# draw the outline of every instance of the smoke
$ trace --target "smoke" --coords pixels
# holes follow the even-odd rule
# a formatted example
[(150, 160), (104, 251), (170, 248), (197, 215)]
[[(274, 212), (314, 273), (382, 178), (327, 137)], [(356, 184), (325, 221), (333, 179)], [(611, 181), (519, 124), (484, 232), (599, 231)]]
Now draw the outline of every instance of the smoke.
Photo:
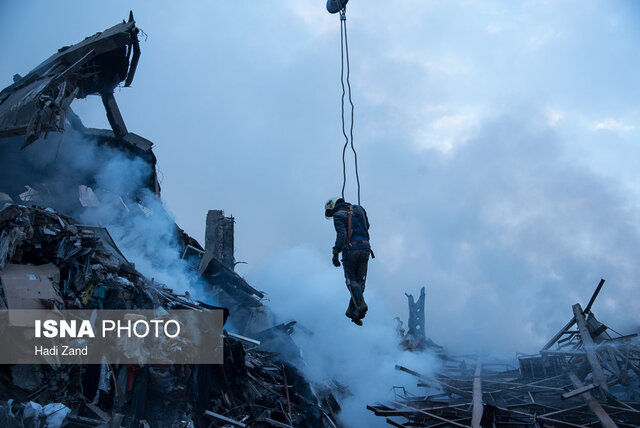
[(543, 113), (533, 108), (514, 107), (510, 113), (486, 118), (467, 141), (448, 154), (433, 150), (400, 154), (382, 146), (376, 147), (389, 164), (402, 164), (411, 176), (386, 174), (372, 178), (381, 199), (394, 201), (387, 206), (375, 205), (368, 210), (373, 226), (379, 218), (396, 219), (391, 228), (386, 224), (372, 232), (372, 241), (377, 244), (379, 269), (369, 275), (380, 283), (386, 298), (398, 302), (396, 284), (400, 281), (403, 289), (422, 284), (427, 285), (427, 330), (436, 341), (462, 352), (476, 352), (512, 355), (517, 351), (534, 352), (570, 318), (572, 304), (579, 302), (585, 305), (600, 278), (608, 280), (594, 308), (600, 319), (618, 329), (636, 329), (638, 324), (634, 315), (640, 306), (637, 282), (640, 273), (636, 261), (640, 255), (638, 220), (640, 212), (619, 183), (579, 163), (560, 134), (546, 123)]
[(640, 297), (636, 283), (640, 272), (636, 261), (640, 255), (639, 211), (617, 183), (576, 162), (561, 135), (547, 124), (543, 112), (518, 106), (507, 114), (485, 118), (465, 143), (446, 153), (431, 150), (409, 153), (393, 149), (403, 142), (391, 140), (372, 149), (394, 171), (401, 164), (405, 173), (387, 173), (384, 169), (368, 183), (377, 190), (377, 198), (367, 205), (372, 226), (372, 242), (378, 257), (370, 262), (366, 299), (370, 308), (363, 328), (356, 327), (343, 315), (349, 298), (341, 271), (330, 266), (330, 252), (322, 253), (311, 246), (300, 246), (277, 253), (248, 274), (254, 284), (268, 293), (272, 310), (283, 320), (294, 319), (315, 333), (311, 338), (301, 335), (295, 339), (304, 351), (306, 374), (315, 380), (339, 379), (355, 394), (346, 400), (344, 418), (349, 425), (362, 426), (373, 424), (364, 406), (392, 397), (391, 386), (405, 386), (415, 391), (416, 379), (395, 371), (393, 367), (405, 361), (407, 366), (427, 374), (438, 367), (429, 353), (409, 353), (398, 350), (393, 317), (407, 318), (405, 292), (416, 294), (420, 286), (426, 285), (427, 335), (453, 353), (475, 353), (484, 358), (506, 358), (512, 361), (517, 351), (534, 353), (572, 316), (571, 305), (579, 301), (584, 307), (601, 276), (608, 280), (593, 309), (600, 320), (626, 334), (636, 331)]
[(392, 385), (405, 386), (417, 394), (417, 379), (394, 369), (396, 364), (404, 364), (424, 374), (432, 373), (437, 364), (433, 356), (427, 353), (413, 353), (400, 351), (392, 310), (374, 285), (366, 289), (365, 297), (369, 307), (369, 312), (362, 327), (357, 327), (344, 315), (349, 299), (341, 269), (330, 267), (330, 260), (320, 254), (311, 247), (301, 246), (284, 251), (276, 255), (267, 263), (249, 274), (251, 282), (268, 293), (269, 303), (280, 322), (295, 320), (303, 327), (313, 331), (312, 336), (297, 330), (293, 337), (303, 352), (303, 364), (301, 368), (309, 379), (320, 383), (335, 380), (347, 387), (351, 395), (341, 402), (342, 410), (340, 417), (347, 426), (375, 426), (385, 422), (366, 410), (366, 405), (393, 398)]
[[(22, 151), (18, 150), (21, 139), (17, 138), (2, 146), (3, 173), (0, 177), (0, 189), (15, 195), (23, 190), (21, 186), (28, 185), (38, 190), (34, 203), (51, 207), (75, 218), (82, 223), (107, 227), (122, 253), (146, 276), (166, 285), (179, 293), (189, 291), (192, 297), (212, 303), (210, 293), (204, 293), (193, 271), (182, 259), (176, 224), (157, 196), (147, 188), (154, 168), (150, 163), (126, 150), (116, 148), (87, 139), (70, 128), (61, 135), (54, 133), (36, 142)], [(79, 185), (89, 186), (99, 202), (96, 206), (82, 207), (79, 198)]]

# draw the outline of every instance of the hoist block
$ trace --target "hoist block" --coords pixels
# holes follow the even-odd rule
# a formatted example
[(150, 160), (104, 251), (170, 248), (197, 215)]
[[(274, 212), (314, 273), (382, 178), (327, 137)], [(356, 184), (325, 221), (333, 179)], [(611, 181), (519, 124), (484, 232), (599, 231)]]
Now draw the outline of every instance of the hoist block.
[(326, 7), (328, 12), (334, 14), (339, 12), (345, 7), (348, 2), (348, 0), (327, 0), (327, 2)]

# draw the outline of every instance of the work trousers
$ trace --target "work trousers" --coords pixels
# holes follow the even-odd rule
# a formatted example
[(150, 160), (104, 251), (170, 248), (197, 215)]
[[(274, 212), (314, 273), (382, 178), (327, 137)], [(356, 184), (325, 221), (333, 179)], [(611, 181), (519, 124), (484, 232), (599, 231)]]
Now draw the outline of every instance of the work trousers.
[[(347, 287), (354, 286), (359, 286), (363, 294), (364, 292), (370, 253), (370, 249), (356, 249), (344, 251), (342, 255), (342, 261), (345, 277)], [(350, 299), (349, 306), (347, 312), (355, 314), (356, 310), (356, 305), (353, 300), (353, 295)], [(357, 306), (362, 305), (359, 301)]]

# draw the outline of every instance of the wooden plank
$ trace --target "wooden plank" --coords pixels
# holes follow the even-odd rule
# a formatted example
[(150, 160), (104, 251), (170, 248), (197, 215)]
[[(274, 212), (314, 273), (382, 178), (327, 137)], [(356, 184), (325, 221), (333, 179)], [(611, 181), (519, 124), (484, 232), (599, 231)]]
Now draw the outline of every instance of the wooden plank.
[(482, 369), (482, 365), (479, 360), (476, 365), (473, 382), (473, 388), (472, 392), (473, 396), (472, 400), (473, 404), (472, 417), (472, 428), (481, 428), (480, 422), (481, 423), (484, 407), (483, 408), (482, 391), (481, 375)]
[(624, 402), (618, 400), (617, 402), (621, 405), (626, 406), (624, 407), (620, 407), (609, 405), (604, 405), (604, 407), (606, 407), (610, 409), (614, 409), (614, 411), (629, 412), (633, 413), (640, 414), (640, 411), (630, 406)]
[(246, 342), (253, 345), (258, 345), (258, 347), (261, 343), (261, 341), (243, 336), (232, 332), (226, 332), (226, 335), (233, 338)]
[(562, 398), (564, 399), (568, 399), (584, 393), (589, 391), (598, 387), (598, 386), (592, 383), (576, 389), (563, 394), (562, 393)]
[[(606, 428), (613, 428), (618, 426), (615, 423), (607, 413), (602, 407), (598, 401), (592, 396), (590, 392), (585, 392), (582, 396), (585, 401), (592, 411), (598, 418), (602, 425)], [(580, 380), (573, 372), (568, 372), (569, 377), (576, 388), (580, 388), (585, 387)]]
[(590, 312), (591, 308), (601, 289), (605, 282), (605, 280), (601, 279), (596, 289), (588, 303), (584, 311), (585, 314)]
[(103, 422), (108, 420), (110, 419), (110, 415), (109, 414), (105, 412), (96, 405), (90, 402), (83, 397), (85, 401), (85, 405), (98, 416), (102, 419)]
[(395, 364), (395, 369), (412, 375), (421, 379), (431, 380), (429, 378), (415, 371), (400, 365)]
[(548, 341), (542, 349), (543, 350), (547, 350), (552, 347), (554, 343), (570, 328), (575, 324), (575, 317), (568, 321), (567, 323), (559, 332)]
[[(411, 410), (399, 410), (394, 408), (390, 408), (385, 406), (373, 406), (367, 405), (366, 408), (371, 411), (377, 416), (409, 416), (414, 414), (415, 412)], [(466, 407), (470, 406), (470, 403), (462, 403), (458, 404), (446, 405), (426, 408), (423, 408), (424, 411), (431, 412), (448, 409), (455, 409), (461, 407)]]
[(525, 416), (535, 420), (535, 419), (550, 423), (553, 427), (575, 427), (582, 428), (585, 426), (575, 424), (568, 422), (555, 419), (544, 416), (541, 416), (515, 410), (512, 410), (500, 407), (495, 407), (503, 412), (512, 413), (518, 415)]
[(246, 427), (246, 424), (237, 421), (232, 419), (216, 413), (209, 410), (205, 410), (204, 414), (218, 420), (237, 427), (244, 428)]
[(410, 426), (408, 425), (402, 424), (393, 420), (389, 418), (386, 418), (386, 422), (390, 425), (399, 428), (407, 428)]
[(585, 352), (582, 350), (577, 349), (579, 350), (544, 350), (540, 351), (540, 354), (544, 356), (564, 356), (568, 357), (579, 356), (584, 356)]
[(393, 401), (393, 404), (397, 406), (401, 406), (412, 410), (416, 412), (437, 420), (444, 422), (446, 422), (452, 426), (468, 428), (468, 425), (464, 425), (434, 414), (430, 413), (426, 411), (409, 406), (403, 403)]
[(455, 394), (465, 398), (473, 399), (473, 395), (472, 392), (466, 391), (448, 384), (443, 382), (444, 381), (439, 381), (442, 389), (447, 392)]
[(601, 392), (605, 395), (608, 393), (608, 387), (604, 373), (594, 349), (595, 345), (588, 329), (587, 323), (581, 307), (578, 303), (572, 306), (575, 319), (579, 329), (583, 347), (587, 355), (587, 359), (592, 370), (593, 379), (595, 384), (600, 387)]
[(70, 422), (74, 425), (78, 425), (86, 427), (98, 427), (104, 423), (104, 421), (100, 420), (68, 414), (65, 419), (66, 423)]
[(583, 405), (576, 406), (569, 408), (556, 410), (542, 415), (542, 416), (547, 417), (549, 417), (559, 415), (563, 413), (570, 412), (580, 409), (584, 408), (582, 407), (588, 406), (585, 404), (581, 404)]
[(279, 428), (294, 428), (293, 426), (277, 421), (267, 417), (262, 418), (257, 420), (259, 422), (266, 422), (271, 426), (273, 426)]
[[(448, 425), (449, 424), (445, 422), (442, 422), (430, 425), (429, 424), (429, 428), (443, 427), (447, 427)], [(456, 419), (455, 422), (461, 422), (470, 421), (470, 418), (459, 418), (461, 419)]]
[(625, 370), (623, 373), (619, 365), (615, 354), (611, 348), (607, 348), (606, 351), (607, 355), (608, 355), (611, 367), (618, 378), (621, 378), (622, 383), (625, 383), (626, 374), (627, 374)]
[(623, 360), (628, 368), (632, 369), (640, 378), (640, 368), (639, 368), (632, 363), (628, 357), (619, 350), (614, 348), (614, 352), (618, 354)]

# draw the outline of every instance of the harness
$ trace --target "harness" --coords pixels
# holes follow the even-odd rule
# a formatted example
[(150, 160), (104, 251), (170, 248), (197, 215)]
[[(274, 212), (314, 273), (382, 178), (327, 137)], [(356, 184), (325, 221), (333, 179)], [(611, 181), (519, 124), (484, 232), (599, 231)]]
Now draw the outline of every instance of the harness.
[(349, 210), (339, 210), (338, 212), (347, 214), (347, 243), (341, 248), (341, 252), (342, 251), (355, 245), (365, 245), (369, 246), (369, 250), (373, 258), (375, 258), (374, 254), (370, 247), (370, 242), (368, 239), (364, 240), (352, 240), (353, 230), (352, 224), (354, 220), (360, 230), (364, 231), (363, 235), (367, 234), (366, 229), (360, 223), (356, 217), (354, 217), (353, 205), (349, 204)]

